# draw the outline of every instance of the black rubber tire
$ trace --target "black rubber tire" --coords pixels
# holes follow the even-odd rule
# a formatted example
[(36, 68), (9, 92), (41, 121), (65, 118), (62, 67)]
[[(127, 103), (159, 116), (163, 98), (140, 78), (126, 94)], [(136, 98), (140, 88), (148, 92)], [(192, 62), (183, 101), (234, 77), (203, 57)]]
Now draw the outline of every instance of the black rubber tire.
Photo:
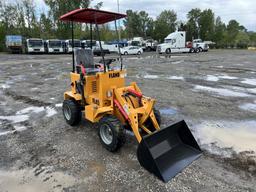
[(142, 52), (138, 51), (137, 55), (141, 55), (141, 53)]
[[(75, 101), (73, 100), (64, 100), (62, 110), (63, 110), (63, 114), (64, 118), (69, 125), (74, 126), (78, 124), (81, 120), (81, 118), (82, 114), (80, 105)], [(69, 108), (70, 110), (70, 118), (67, 118), (65, 114), (65, 109), (66, 109)]]
[(199, 52), (203, 52), (203, 50), (200, 46), (199, 48)]
[(196, 48), (195, 51), (195, 53), (199, 53), (200, 52), (199, 48)]
[[(157, 129), (155, 129), (151, 120), (152, 119), (147, 119), (145, 123), (145, 126), (152, 132), (153, 132)], [(161, 116), (160, 111), (154, 108), (154, 110), (153, 108), (154, 114), (159, 125), (160, 127), (161, 123)]]
[(169, 48), (167, 49), (166, 49), (165, 53), (167, 54), (171, 54), (171, 49)]
[[(117, 151), (120, 147), (122, 147), (126, 140), (125, 133), (125, 129), (123, 125), (121, 123), (119, 119), (112, 115), (108, 115), (99, 120), (98, 134), (100, 139), (101, 144), (108, 150), (108, 151), (113, 152)], [(100, 134), (101, 129), (103, 129), (106, 124), (111, 130), (113, 138), (111, 143), (108, 144), (104, 142), (104, 140), (101, 136), (101, 132)]]
[(128, 55), (128, 54), (127, 50), (125, 53), (124, 51), (124, 55)]

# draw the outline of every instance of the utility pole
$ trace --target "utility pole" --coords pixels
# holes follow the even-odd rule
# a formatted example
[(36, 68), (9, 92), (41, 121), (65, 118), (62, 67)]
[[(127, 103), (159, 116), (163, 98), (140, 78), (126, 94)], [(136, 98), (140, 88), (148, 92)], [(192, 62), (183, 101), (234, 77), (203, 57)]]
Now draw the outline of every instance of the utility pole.
[[(118, 20), (118, 27), (119, 27), (118, 31), (118, 35), (119, 41), (121, 40), (121, 36), (120, 25), (120, 20)], [(120, 6), (119, 1), (120, 0), (117, 0), (117, 3), (118, 13), (120, 13), (119, 4)], [(119, 45), (118, 44), (118, 46), (119, 46)]]

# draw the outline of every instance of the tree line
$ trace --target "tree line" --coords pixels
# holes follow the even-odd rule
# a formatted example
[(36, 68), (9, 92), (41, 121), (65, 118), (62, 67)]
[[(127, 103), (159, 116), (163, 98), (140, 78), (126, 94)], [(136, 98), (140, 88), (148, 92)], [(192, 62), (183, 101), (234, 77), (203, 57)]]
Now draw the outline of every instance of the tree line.
[[(146, 38), (152, 38), (161, 42), (163, 42), (164, 38), (170, 33), (176, 30), (183, 30), (187, 32), (187, 40), (199, 38), (206, 40), (212, 41), (216, 43), (215, 47), (219, 48), (236, 47), (243, 48), (256, 45), (256, 32), (248, 32), (246, 28), (235, 20), (230, 20), (227, 25), (223, 22), (219, 16), (215, 18), (214, 12), (210, 9), (202, 10), (197, 8), (190, 10), (187, 14), (187, 22), (178, 21), (176, 12), (173, 10), (163, 10), (154, 20), (146, 11), (140, 11), (126, 10), (127, 18), (122, 21), (124, 27), (120, 27), (121, 37), (124, 39), (128, 39), (136, 36), (140, 36)], [(40, 5), (36, 5), (34, 0), (22, 0), (14, 2), (0, 0), (0, 51), (4, 49), (5, 35), (21, 35), (27, 38), (36, 37), (46, 39), (54, 38), (65, 39), (69, 39), (71, 35), (71, 25), (60, 21), (59, 17), (67, 12), (81, 7), (85, 8), (90, 6), (91, 0), (76, 0), (72, 1), (68, 0), (44, 0), (46, 5), (48, 6), (48, 11), (43, 10), (39, 10)], [(74, 24), (74, 30), (75, 38), (90, 39), (90, 26), (86, 24)], [(100, 27), (102, 40), (108, 41), (116, 39), (116, 35), (113, 29), (113, 26), (107, 24)], [(102, 5), (102, 2), (97, 4), (95, 8), (100, 9)], [(96, 34), (94, 30), (94, 35)]]

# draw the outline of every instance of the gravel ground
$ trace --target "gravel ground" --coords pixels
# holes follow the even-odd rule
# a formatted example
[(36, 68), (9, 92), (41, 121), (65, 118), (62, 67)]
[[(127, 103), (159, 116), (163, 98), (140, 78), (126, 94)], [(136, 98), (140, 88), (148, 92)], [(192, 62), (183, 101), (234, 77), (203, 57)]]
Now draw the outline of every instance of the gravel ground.
[[(166, 184), (162, 182), (142, 168), (137, 161), (136, 154), (137, 141), (131, 133), (127, 134), (127, 142), (121, 150), (113, 154), (107, 151), (101, 146), (97, 133), (97, 126), (85, 120), (75, 127), (68, 126), (63, 119), (61, 107), (63, 99), (63, 92), (69, 88), (69, 72), (72, 68), (70, 55), (22, 55), (0, 54), (0, 191), (136, 191), (233, 191), (256, 191), (256, 133), (255, 129), (256, 121), (256, 71), (255, 67), (256, 53), (252, 51), (240, 50), (211, 50), (207, 53), (193, 54), (179, 54), (168, 57), (164, 55), (158, 56), (153, 53), (144, 53), (141, 57), (133, 56), (124, 57), (124, 63), (127, 69), (127, 83), (136, 81), (145, 95), (150, 96), (157, 99), (156, 107), (160, 109), (163, 121), (163, 127), (184, 118), (205, 154)], [(107, 57), (116, 57), (114, 54)]]

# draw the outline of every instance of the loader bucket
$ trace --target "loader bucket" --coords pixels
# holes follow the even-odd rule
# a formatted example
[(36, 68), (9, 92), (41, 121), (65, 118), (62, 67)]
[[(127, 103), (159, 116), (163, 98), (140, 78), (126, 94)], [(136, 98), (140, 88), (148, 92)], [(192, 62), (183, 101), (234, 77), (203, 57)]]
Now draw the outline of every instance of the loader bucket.
[(172, 178), (190, 164), (201, 155), (202, 151), (201, 150), (189, 129), (184, 120), (176, 123), (150, 135), (143, 137), (137, 149), (137, 157), (140, 164), (147, 170), (152, 173), (164, 182), (168, 182)]

